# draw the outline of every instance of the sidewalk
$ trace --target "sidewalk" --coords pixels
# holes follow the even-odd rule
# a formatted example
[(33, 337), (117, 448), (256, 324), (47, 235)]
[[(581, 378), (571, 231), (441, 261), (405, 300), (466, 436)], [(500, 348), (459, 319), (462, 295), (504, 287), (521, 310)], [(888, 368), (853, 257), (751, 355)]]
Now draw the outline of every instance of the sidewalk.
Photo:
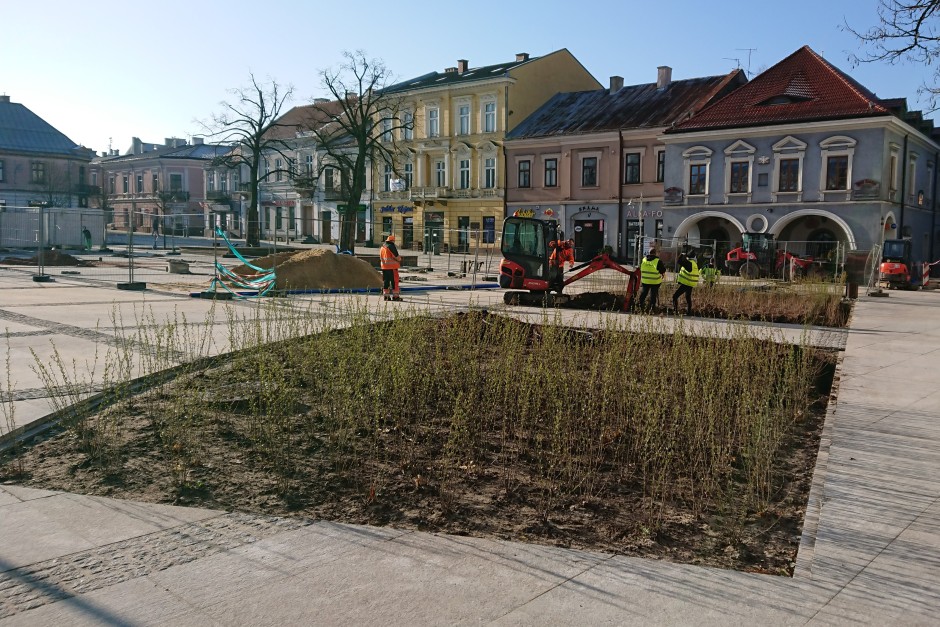
[[(450, 624), (454, 623), (559, 624), (932, 624), (940, 610), (940, 391), (936, 383), (940, 360), (940, 294), (932, 292), (893, 293), (886, 299), (859, 299), (845, 345), (837, 402), (830, 407), (795, 575), (790, 579), (515, 543), (133, 503), (3, 485), (0, 493), (0, 625), (93, 624)], [(24, 301), (20, 310), (8, 299), (0, 309), (4, 324), (16, 325), (22, 347), (35, 340), (37, 329), (78, 343), (88, 332), (93, 308), (84, 298), (143, 298), (105, 290), (58, 285), (68, 306), (36, 309), (33, 297), (6, 290)], [(186, 303), (205, 308), (208, 302), (154, 294), (147, 300), (163, 310)], [(468, 304), (468, 293), (446, 292), (435, 297), (450, 307)], [(494, 306), (498, 295), (474, 294)]]

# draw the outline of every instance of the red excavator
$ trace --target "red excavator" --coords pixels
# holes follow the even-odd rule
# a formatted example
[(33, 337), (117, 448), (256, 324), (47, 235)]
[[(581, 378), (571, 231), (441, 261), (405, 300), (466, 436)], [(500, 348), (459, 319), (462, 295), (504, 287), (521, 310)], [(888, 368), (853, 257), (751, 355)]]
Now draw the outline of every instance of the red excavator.
[(802, 277), (809, 273), (813, 266), (813, 259), (799, 257), (787, 251), (777, 249), (774, 245), (773, 236), (765, 233), (743, 233), (742, 238), (742, 245), (733, 249), (726, 254), (726, 267), (731, 274), (739, 274), (742, 278), (753, 279), (764, 277), (783, 277), (788, 279), (792, 276)]
[(607, 253), (603, 253), (586, 262), (571, 269), (574, 274), (565, 279), (563, 268), (554, 267), (550, 264), (551, 250), (565, 239), (557, 221), (515, 215), (506, 219), (503, 226), (501, 250), (503, 258), (500, 264), (499, 286), (511, 290), (504, 294), (504, 303), (552, 307), (567, 302), (571, 298), (562, 291), (568, 285), (601, 269), (612, 269), (629, 276), (627, 292), (624, 302), (624, 310), (628, 310), (638, 289), (640, 278), (639, 269), (629, 269), (612, 260)]

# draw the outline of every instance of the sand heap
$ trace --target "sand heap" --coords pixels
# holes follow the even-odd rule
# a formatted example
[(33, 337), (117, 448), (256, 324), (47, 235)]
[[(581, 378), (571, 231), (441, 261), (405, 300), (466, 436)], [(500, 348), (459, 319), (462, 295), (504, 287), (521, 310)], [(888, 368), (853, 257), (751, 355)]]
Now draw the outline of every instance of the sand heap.
[[(43, 251), (43, 266), (67, 266), (82, 267), (93, 266), (94, 264), (58, 250), (52, 250), (48, 251)], [(8, 257), (0, 259), (0, 263), (7, 265), (12, 265), (27, 266), (38, 265), (39, 261), (38, 254), (28, 258)]]
[[(350, 255), (339, 255), (327, 249), (313, 249), (296, 252), (279, 253), (251, 260), (252, 265), (265, 269), (276, 268), (276, 290), (381, 288), (382, 283), (380, 274), (367, 262)], [(257, 273), (243, 264), (232, 269), (235, 273), (246, 276)]]

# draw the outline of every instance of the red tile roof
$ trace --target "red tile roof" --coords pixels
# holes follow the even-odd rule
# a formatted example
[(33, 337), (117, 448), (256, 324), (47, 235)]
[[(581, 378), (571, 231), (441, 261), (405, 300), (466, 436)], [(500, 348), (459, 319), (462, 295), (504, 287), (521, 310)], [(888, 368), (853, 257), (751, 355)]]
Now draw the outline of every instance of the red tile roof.
[(876, 96), (849, 76), (829, 63), (806, 45), (733, 92), (666, 132), (682, 132), (747, 126), (768, 125), (845, 118), (890, 115), (888, 108), (882, 105)]

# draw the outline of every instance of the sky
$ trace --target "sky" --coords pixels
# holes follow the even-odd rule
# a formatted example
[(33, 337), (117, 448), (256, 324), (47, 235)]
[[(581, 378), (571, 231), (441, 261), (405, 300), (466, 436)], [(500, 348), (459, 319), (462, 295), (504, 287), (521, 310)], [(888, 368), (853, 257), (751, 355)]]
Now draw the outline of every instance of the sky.
[(605, 87), (612, 75), (623, 76), (627, 85), (655, 82), (657, 65), (672, 66), (674, 79), (722, 74), (741, 66), (752, 77), (806, 44), (881, 97), (906, 97), (912, 110), (927, 106), (916, 91), (931, 74), (923, 65), (851, 64), (850, 54), (864, 51), (845, 25), (862, 30), (877, 23), (876, 0), (790, 0), (783, 2), (724, 0), (605, 0), (585, 2), (547, 0), (504, 3), (409, 0), (393, 3), (366, 0), (326, 1), (162, 0), (155, 2), (96, 0), (3, 0), (0, 60), (0, 93), (27, 107), (75, 142), (100, 152), (112, 148), (125, 152), (134, 136), (150, 143), (162, 143), (165, 138), (206, 134), (198, 121), (208, 121), (224, 101), (232, 101), (231, 90), (249, 85), (249, 75), (294, 87), (293, 105), (308, 104), (312, 98), (326, 96), (318, 72), (340, 65), (343, 50), (362, 50), (368, 58), (382, 60), (396, 82), (456, 65), (457, 59), (468, 59), (471, 67), (510, 61), (521, 51), (536, 57), (566, 47)]

